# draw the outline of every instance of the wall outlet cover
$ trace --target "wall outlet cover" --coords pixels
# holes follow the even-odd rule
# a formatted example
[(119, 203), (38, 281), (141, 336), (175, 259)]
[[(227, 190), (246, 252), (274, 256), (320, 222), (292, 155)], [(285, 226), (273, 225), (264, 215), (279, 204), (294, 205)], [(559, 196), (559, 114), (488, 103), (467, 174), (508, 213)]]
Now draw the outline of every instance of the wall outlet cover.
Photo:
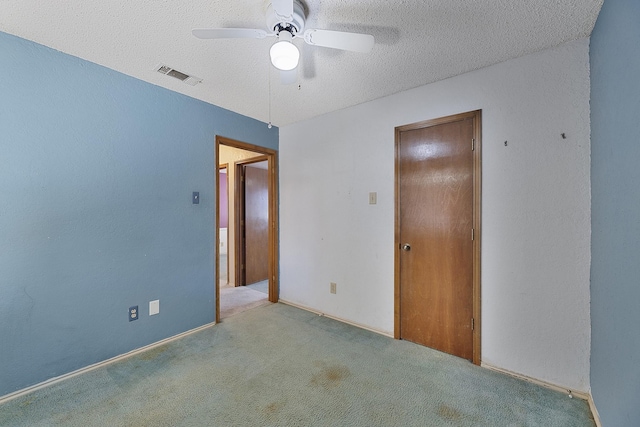
[(128, 317), (130, 322), (133, 321), (138, 320), (139, 316), (138, 306), (130, 306), (128, 310)]

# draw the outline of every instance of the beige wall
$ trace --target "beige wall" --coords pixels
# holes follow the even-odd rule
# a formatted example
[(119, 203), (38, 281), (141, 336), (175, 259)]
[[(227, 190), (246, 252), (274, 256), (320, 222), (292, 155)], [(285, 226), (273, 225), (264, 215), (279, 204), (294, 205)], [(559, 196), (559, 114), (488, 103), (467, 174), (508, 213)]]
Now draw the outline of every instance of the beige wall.
[(234, 186), (235, 178), (235, 163), (239, 161), (249, 159), (254, 157), (261, 156), (261, 154), (249, 151), (221, 145), (219, 147), (219, 165), (228, 164), (227, 174), (228, 173), (229, 210), (228, 221), (229, 219), (228, 236), (228, 245), (227, 250), (229, 263), (228, 280), (230, 285), (235, 286), (235, 226), (235, 190)]

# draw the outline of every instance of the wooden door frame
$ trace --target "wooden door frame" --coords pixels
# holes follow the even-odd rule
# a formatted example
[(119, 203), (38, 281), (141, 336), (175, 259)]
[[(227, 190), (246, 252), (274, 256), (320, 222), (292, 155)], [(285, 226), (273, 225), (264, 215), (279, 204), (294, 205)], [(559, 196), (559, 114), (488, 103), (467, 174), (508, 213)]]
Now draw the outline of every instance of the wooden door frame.
[[(268, 161), (268, 156), (264, 155), (258, 155), (258, 156), (235, 162), (234, 185), (235, 190), (234, 205), (234, 225), (235, 229), (234, 238), (235, 260), (235, 286), (241, 286), (246, 280), (245, 276), (246, 268), (244, 245), (243, 237), (246, 224), (241, 223), (245, 212), (245, 196), (243, 180), (244, 178), (244, 167), (247, 165), (264, 161)], [(269, 192), (272, 190), (269, 187)]]
[[(219, 155), (219, 146), (223, 145), (244, 150), (252, 151), (266, 156), (268, 161), (269, 181), (269, 272), (269, 301), (275, 303), (279, 301), (279, 282), (278, 267), (279, 263), (278, 242), (278, 193), (277, 189), (278, 165), (278, 152), (275, 150), (251, 144), (220, 136), (216, 136), (214, 151), (216, 170), (217, 170)], [(220, 200), (219, 199), (219, 173), (215, 173), (215, 192), (216, 196), (215, 221), (216, 245), (215, 258), (215, 319), (216, 323), (220, 322), (219, 250), (219, 215), (218, 215)]]
[(402, 132), (435, 126), (473, 118), (473, 141), (469, 142), (471, 148), (473, 143), (473, 225), (474, 230), (473, 249), (473, 311), (474, 327), (472, 332), (473, 346), (473, 363), (477, 365), (481, 364), (481, 178), (482, 174), (481, 135), (481, 110), (472, 111), (401, 126), (395, 128), (395, 240), (394, 263), (394, 338), (400, 339), (401, 335), (400, 324), (400, 261), (401, 254), (400, 227), (400, 161), (399, 151), (400, 137)]

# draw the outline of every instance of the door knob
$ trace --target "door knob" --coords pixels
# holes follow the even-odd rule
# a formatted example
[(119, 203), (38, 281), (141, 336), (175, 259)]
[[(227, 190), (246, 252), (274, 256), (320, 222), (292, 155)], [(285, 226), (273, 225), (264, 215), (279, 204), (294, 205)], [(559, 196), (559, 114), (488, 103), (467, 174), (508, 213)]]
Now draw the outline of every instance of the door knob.
[(402, 245), (402, 250), (406, 251), (410, 251), (411, 247), (408, 243), (406, 243)]

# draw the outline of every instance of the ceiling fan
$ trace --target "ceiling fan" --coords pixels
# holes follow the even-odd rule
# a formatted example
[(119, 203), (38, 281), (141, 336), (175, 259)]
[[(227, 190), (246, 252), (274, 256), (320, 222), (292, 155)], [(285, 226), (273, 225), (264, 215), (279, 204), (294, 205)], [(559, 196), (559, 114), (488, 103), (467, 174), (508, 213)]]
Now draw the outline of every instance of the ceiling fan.
[(305, 9), (301, 0), (271, 0), (267, 8), (266, 17), (267, 31), (260, 29), (234, 28), (202, 29), (192, 29), (193, 36), (203, 39), (250, 38), (262, 39), (266, 37), (276, 37), (277, 41), (271, 46), (270, 55), (272, 65), (283, 72), (292, 71), (297, 67), (300, 55), (298, 48), (292, 43), (293, 38), (302, 37), (307, 44), (314, 46), (318, 46), (350, 51), (367, 53), (373, 48), (374, 40), (373, 35), (317, 29), (304, 29), (305, 21)]

